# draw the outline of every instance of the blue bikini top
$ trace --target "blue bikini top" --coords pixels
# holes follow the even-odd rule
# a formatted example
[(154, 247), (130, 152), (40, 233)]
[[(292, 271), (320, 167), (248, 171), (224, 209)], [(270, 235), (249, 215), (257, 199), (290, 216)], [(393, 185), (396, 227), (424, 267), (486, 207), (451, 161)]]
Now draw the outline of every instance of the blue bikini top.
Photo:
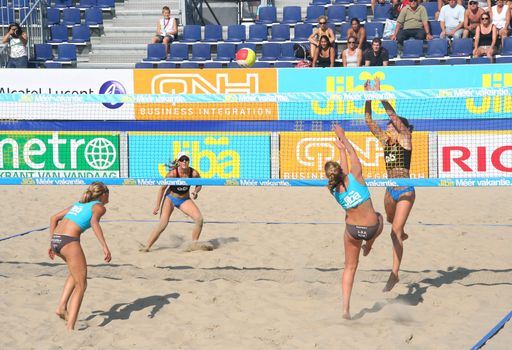
[(354, 208), (358, 206), (370, 198), (370, 193), (366, 185), (360, 184), (350, 172), (348, 175), (348, 185), (345, 192), (338, 192), (335, 190), (333, 194), (338, 203), (345, 209), (349, 209)]
[(92, 207), (96, 204), (102, 203), (99, 201), (92, 201), (87, 203), (83, 203), (77, 202), (73, 206), (64, 217), (65, 218), (70, 220), (77, 224), (80, 228), (84, 231), (91, 227), (90, 221), (92, 217)]

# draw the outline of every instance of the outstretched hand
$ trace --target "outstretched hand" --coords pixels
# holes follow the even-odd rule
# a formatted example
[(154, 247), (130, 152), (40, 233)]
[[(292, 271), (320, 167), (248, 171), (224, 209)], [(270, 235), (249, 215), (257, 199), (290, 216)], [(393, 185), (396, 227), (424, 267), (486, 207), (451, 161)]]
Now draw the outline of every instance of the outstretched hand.
[(371, 84), (370, 80), (366, 80), (366, 82), (364, 84), (364, 90), (367, 91), (371, 91)]
[(345, 151), (346, 149), (345, 145), (339, 140), (339, 139), (335, 141), (335, 144), (337, 148), (341, 151)]
[(375, 81), (374, 88), (375, 91), (380, 91), (380, 78), (378, 77), (376, 77), (374, 81)]
[(345, 137), (345, 133), (343, 128), (339, 125), (335, 125), (334, 130), (335, 133), (339, 139), (344, 139)]

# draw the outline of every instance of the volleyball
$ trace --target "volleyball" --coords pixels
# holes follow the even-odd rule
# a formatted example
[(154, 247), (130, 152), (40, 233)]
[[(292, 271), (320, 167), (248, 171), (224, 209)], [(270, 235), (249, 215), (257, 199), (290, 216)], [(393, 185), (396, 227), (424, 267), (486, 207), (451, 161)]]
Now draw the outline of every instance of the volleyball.
[(236, 61), (241, 67), (246, 68), (253, 66), (256, 60), (256, 54), (252, 49), (246, 48), (241, 48), (236, 54)]

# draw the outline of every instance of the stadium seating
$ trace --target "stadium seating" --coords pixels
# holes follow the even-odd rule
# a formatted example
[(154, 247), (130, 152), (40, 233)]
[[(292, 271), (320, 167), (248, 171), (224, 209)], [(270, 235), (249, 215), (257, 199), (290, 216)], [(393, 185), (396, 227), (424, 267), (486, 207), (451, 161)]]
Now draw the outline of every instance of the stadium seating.
[(142, 59), (144, 60), (142, 61), (156, 61), (165, 60), (166, 58), (166, 50), (165, 45), (159, 43), (155, 43), (153, 44), (148, 44), (147, 47), (147, 57)]
[(512, 55), (512, 37), (508, 37), (504, 39), (504, 41), (503, 46), (501, 50), (501, 55), (505, 56), (509, 56)]
[(401, 60), (396, 60), (394, 63), (395, 66), (409, 66), (414, 65), (416, 64), (415, 60), (405, 59), (399, 59)]
[(471, 56), (473, 49), (473, 39), (469, 38), (454, 38), (452, 41), (451, 48), (451, 52), (450, 56), (453, 57)]
[(329, 6), (327, 9), (327, 14), (328, 20), (330, 23), (341, 24), (341, 23), (346, 21), (346, 7), (344, 6), (340, 6), (334, 5), (336, 6)]
[(217, 54), (215, 58), (212, 60), (217, 61), (230, 61), (235, 59), (236, 49), (236, 45), (232, 43), (219, 43), (217, 46)]
[(14, 9), (11, 7), (3, 7), (2, 9), (1, 7), (0, 20), (0, 24), (7, 25), (13, 22), (14, 22)]
[(153, 68), (153, 63), (145, 62), (139, 62), (135, 64), (135, 68), (138, 69), (144, 69)]
[(180, 64), (180, 68), (195, 69), (199, 68), (199, 63), (195, 62), (183, 62)]
[(60, 10), (55, 8), (48, 8), (47, 11), (47, 24), (50, 26), (57, 24), (60, 24), (61, 19), (60, 14)]
[(441, 63), (441, 61), (437, 59), (424, 59), (419, 61), (420, 65), (440, 65)]
[(77, 25), (72, 28), (72, 38), (67, 42), (78, 44), (85, 44), (90, 42), (90, 29), (88, 25), (86, 24), (79, 24), (81, 25)]
[(297, 22), (301, 22), (302, 18), (301, 17), (301, 7), (299, 6), (284, 6), (283, 9), (283, 20), (280, 22), (283, 24), (296, 24)]
[(12, 6), (13, 8), (18, 10), (20, 9), (29, 7), (29, 1), (27, 0), (12, 0)]
[(60, 43), (67, 42), (68, 40), (68, 31), (67, 26), (62, 24), (57, 24), (59, 25), (54, 25), (50, 28), (51, 38), (48, 42), (49, 43)]
[(263, 24), (254, 24), (249, 27), (249, 37), (246, 41), (253, 42), (258, 42), (267, 41), (268, 37), (268, 33), (267, 26)]
[(222, 68), (222, 63), (220, 62), (207, 62), (204, 64), (204, 68), (207, 69), (217, 69)]
[(316, 5), (321, 6), (330, 5), (331, 1), (329, 0), (312, 0), (310, 4), (312, 5)]
[(300, 42), (304, 41), (308, 41), (309, 36), (313, 33), (313, 28), (311, 24), (307, 23), (303, 23), (301, 24), (297, 24), (294, 29), (294, 34), (293, 41), (297, 41)]
[(469, 63), (472, 64), (487, 64), (491, 63), (491, 62), (488, 57), (482, 56), (484, 57), (474, 57), (470, 58)]
[(270, 41), (289, 41), (290, 39), (290, 28), (288, 24), (274, 24), (272, 25), (271, 36)]
[(34, 47), (34, 56), (32, 60), (40, 62), (48, 61), (49, 60), (53, 60), (52, 46), (50, 44), (44, 43), (40, 43), (42, 44), (35, 44)]
[(276, 7), (270, 6), (265, 6), (260, 8), (259, 13), (259, 19), (255, 22), (258, 24), (269, 24), (276, 23), (277, 21), (277, 11)]
[(246, 40), (246, 30), (244, 25), (229, 25), (227, 29), (227, 37), (226, 42), (242, 42)]
[(62, 62), (71, 63), (76, 62), (77, 58), (77, 54), (76, 47), (74, 44), (62, 44), (58, 46), (58, 57), (54, 60), (58, 62)]
[(157, 65), (158, 68), (163, 69), (172, 69), (177, 67), (176, 63), (170, 62), (159, 62)]
[(438, 10), (438, 5), (436, 1), (432, 1), (434, 2), (424, 2), (420, 5), (423, 5), (426, 9), (429, 20), (434, 20), (435, 18), (435, 14)]
[(86, 9), (84, 15), (84, 23), (88, 25), (90, 26), (88, 27), (98, 27), (103, 24), (103, 15), (101, 9), (98, 7), (93, 7)]
[(256, 44), (254, 43), (242, 43), (237, 45), (237, 51), (243, 48), (248, 48), (256, 52)]
[(433, 21), (429, 21), (430, 31), (433, 38), (439, 38), (442, 31), (439, 21), (431, 20)]
[(275, 62), (274, 65), (275, 68), (291, 68), (295, 67), (295, 63), (291, 62)]
[(258, 61), (257, 63), (256, 61), (252, 68), (271, 68), (271, 66), (270, 62), (264, 62)]
[(367, 9), (366, 5), (362, 5), (356, 4), (357, 5), (353, 5), (348, 8), (348, 17), (349, 19), (356, 18), (361, 22), (365, 22), (367, 19)]
[(366, 29), (366, 34), (367, 40), (371, 40), (376, 37), (382, 38), (384, 27), (384, 23), (380, 22), (366, 22), (364, 25), (365, 31)]
[(380, 4), (376, 4), (374, 8), (373, 21), (381, 21), (383, 22), (387, 19), (391, 19), (392, 17), (392, 6), (390, 3), (386, 3), (381, 5)]
[(276, 61), (281, 55), (281, 44), (277, 43), (263, 43), (262, 46), (262, 57), (258, 60), (263, 61)]
[(448, 40), (446, 39), (433, 39), (428, 41), (427, 42), (427, 51), (425, 56), (428, 58), (442, 58), (448, 55)]
[(73, 6), (73, 0), (52, 0), (53, 4), (54, 4), (53, 7), (56, 8), (68, 8)]
[(185, 25), (183, 29), (183, 38), (179, 41), (184, 42), (189, 42), (191, 43), (201, 41), (201, 26), (199, 25)]
[(179, 43), (172, 43), (170, 46), (170, 54), (168, 60), (171, 61), (179, 61), (188, 60), (188, 48), (187, 44)]
[(398, 49), (397, 43), (396, 41), (388, 40), (383, 40), (382, 43), (382, 47), (387, 49), (389, 56), (390, 59), (393, 59), (397, 57)]
[(192, 57), (189, 59), (192, 61), (204, 61), (211, 60), (211, 45), (207, 43), (199, 43), (192, 46)]
[(84, 9), (93, 7), (97, 6), (97, 0), (79, 0), (79, 5), (76, 7)]
[(306, 17), (304, 21), (304, 23), (317, 23), (318, 21), (318, 17), (324, 15), (325, 11), (325, 9), (323, 6), (311, 5), (307, 7), (306, 12)]
[(457, 58), (450, 58), (446, 59), (445, 64), (448, 65), (457, 65), (466, 64), (466, 58), (459, 57)]
[(214, 42), (223, 41), (222, 34), (222, 26), (220, 25), (215, 25), (209, 24), (204, 27), (204, 37), (203, 41), (206, 42)]
[(418, 58), (422, 56), (423, 54), (423, 41), (421, 40), (409, 39), (410, 40), (405, 40), (403, 43), (403, 52), (401, 56), (402, 59), (407, 58)]
[(62, 24), (69, 26), (73, 26), (81, 23), (81, 20), (80, 9), (76, 8), (67, 8), (63, 10), (63, 15)]
[(298, 59), (295, 57), (294, 46), (296, 44), (291, 42), (281, 43), (281, 53), (279, 57), (278, 56), (278, 60), (283, 61), (294, 61)]
[(53, 69), (56, 68), (58, 69), (63, 68), (63, 64), (58, 62), (45, 62), (44, 64), (45, 68)]
[(496, 57), (496, 63), (512, 63), (512, 56), (502, 56), (500, 57)]

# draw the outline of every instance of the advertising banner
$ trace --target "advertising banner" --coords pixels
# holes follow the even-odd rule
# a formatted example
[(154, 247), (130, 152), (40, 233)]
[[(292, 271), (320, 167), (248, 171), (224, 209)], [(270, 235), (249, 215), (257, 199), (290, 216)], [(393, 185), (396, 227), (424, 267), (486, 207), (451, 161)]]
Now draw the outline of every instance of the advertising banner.
[[(27, 94), (87, 95), (94, 94), (133, 94), (133, 70), (112, 69), (108, 70), (96, 69), (82, 69), (59, 70), (43, 69), (20, 69), (12, 70), (6, 69), (0, 75), (0, 94), (12, 94), (16, 93)], [(48, 120), (130, 120), (134, 120), (133, 104), (115, 103), (61, 103), (31, 102), (27, 99), (25, 103), (3, 102), (0, 111), (0, 119), (17, 120), (33, 119)]]
[[(381, 78), (381, 90), (386, 91), (396, 90), (405, 91), (413, 89), (431, 89), (512, 87), (512, 73), (509, 65), (503, 64), (488, 65), (433, 66), (399, 67), (379, 67), (307, 69), (294, 70), (290, 69), (279, 70), (278, 80), (279, 92), (322, 92), (335, 93), (364, 91), (364, 83), (377, 77)], [(512, 96), (487, 96), (483, 97), (423, 101), (419, 99), (413, 100), (396, 100), (395, 110), (398, 114), (407, 118), (423, 118), (428, 117), (444, 119), (449, 118), (512, 118)], [(300, 105), (300, 111), (286, 103), (279, 103), (280, 120), (302, 119), (307, 120), (335, 120), (357, 118), (364, 118), (364, 101), (344, 101), (333, 99), (328, 101), (311, 101)], [(376, 118), (386, 117), (384, 109), (375, 102), (373, 106), (373, 112)], [(432, 111), (439, 111), (439, 115), (432, 115)]]
[(167, 165), (174, 160), (178, 152), (187, 152), (190, 157), (190, 166), (198, 170), (202, 178), (219, 178), (223, 179), (242, 178), (270, 178), (270, 133), (147, 133), (141, 134), (129, 133), (129, 176), (133, 178), (164, 178), (168, 171)]
[[(180, 69), (178, 70), (134, 70), (134, 77), (135, 93), (140, 94), (239, 94), (272, 93), (277, 92), (277, 69), (218, 69), (192, 70)], [(137, 103), (135, 107), (135, 117), (139, 120), (277, 120), (277, 103), (273, 102), (264, 103), (250, 102), (227, 103), (217, 102), (215, 103), (177, 103), (173, 104)]]
[(502, 132), (497, 131), (493, 132), (438, 133), (438, 168), (440, 178), (492, 177), (512, 177), (512, 132), (508, 131)]
[(0, 132), (0, 177), (30, 177), (69, 178), (73, 177), (88, 178), (107, 178), (120, 176), (119, 133), (78, 133), (56, 132), (25, 132)]
[[(331, 133), (292, 132), (280, 134), (280, 179), (324, 179), (324, 165), (326, 161), (333, 160), (338, 161), (340, 154), (335, 145), (336, 137)], [(363, 167), (363, 175), (366, 179), (387, 177), (384, 160), (383, 149), (378, 140), (369, 132), (348, 133), (346, 134), (357, 152)], [(428, 178), (428, 134), (423, 132), (414, 132), (413, 137), (413, 151), (410, 178)]]

